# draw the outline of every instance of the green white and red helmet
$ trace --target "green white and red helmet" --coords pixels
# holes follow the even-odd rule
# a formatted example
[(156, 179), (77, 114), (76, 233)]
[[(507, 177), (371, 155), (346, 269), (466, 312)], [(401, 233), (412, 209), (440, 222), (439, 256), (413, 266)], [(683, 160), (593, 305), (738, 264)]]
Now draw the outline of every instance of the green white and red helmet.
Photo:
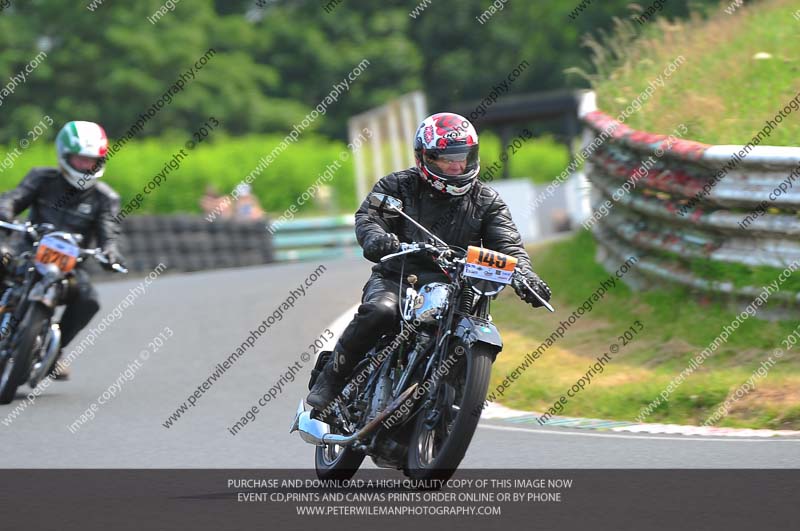
[[(416, 163), (422, 179), (438, 192), (453, 196), (460, 196), (466, 194), (472, 186), (480, 171), (478, 136), (472, 124), (463, 116), (453, 113), (438, 113), (425, 118), (418, 128), (414, 140), (414, 148)], [(446, 174), (434, 161), (442, 163), (446, 161), (465, 162), (464, 168), (458, 174)]]
[[(64, 177), (72, 186), (82, 189), (93, 186), (96, 180), (103, 176), (108, 148), (108, 142), (106, 134), (103, 128), (94, 122), (80, 121), (70, 121), (60, 130), (56, 138), (56, 146), (58, 163)], [(96, 159), (90, 170), (83, 170), (73, 167), (69, 160), (73, 154)]]

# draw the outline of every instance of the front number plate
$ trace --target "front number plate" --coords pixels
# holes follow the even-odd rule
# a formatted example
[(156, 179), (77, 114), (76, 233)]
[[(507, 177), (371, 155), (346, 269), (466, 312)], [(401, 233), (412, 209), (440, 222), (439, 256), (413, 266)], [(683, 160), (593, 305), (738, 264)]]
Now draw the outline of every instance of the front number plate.
[(81, 250), (77, 247), (54, 237), (46, 236), (40, 241), (35, 259), (39, 264), (55, 264), (59, 269), (65, 273), (70, 272), (75, 266)]
[(515, 257), (480, 247), (469, 246), (465, 263), (464, 275), (471, 277), (507, 284), (511, 282), (512, 276), (518, 260)]

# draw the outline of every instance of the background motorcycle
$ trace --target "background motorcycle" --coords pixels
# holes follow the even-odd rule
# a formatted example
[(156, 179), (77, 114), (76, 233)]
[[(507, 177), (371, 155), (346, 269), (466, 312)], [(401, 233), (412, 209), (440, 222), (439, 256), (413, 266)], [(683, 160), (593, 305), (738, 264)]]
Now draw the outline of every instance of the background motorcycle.
[[(345, 390), (325, 411), (307, 411), (301, 399), (290, 433), (298, 430), (304, 441), (317, 445), (314, 464), (320, 479), (350, 479), (368, 454), (379, 467), (402, 469), (407, 476), (420, 480), (449, 478), (463, 459), (477, 425), (487, 390), (493, 361), (502, 348), (502, 340), (490, 317), (490, 302), (510, 283), (517, 282), (533, 293), (552, 312), (552, 306), (538, 296), (516, 270), (517, 258), (488, 249), (470, 246), (467, 250), (447, 244), (403, 212), (401, 200), (383, 194), (373, 193), (369, 195), (370, 214), (387, 218), (401, 215), (431, 236), (433, 242), (401, 243), (400, 251), (383, 257), (382, 262), (415, 253), (428, 254), (448, 278), (449, 282), (430, 282), (416, 290), (417, 277), (409, 274), (405, 297), (400, 293), (401, 317), (399, 334), (385, 334), (352, 372)], [(318, 358), (309, 383), (310, 389), (332, 352), (324, 350)]]
[[(7, 404), (12, 401), (19, 386), (27, 382), (32, 389), (51, 371), (59, 352), (61, 335), (59, 324), (53, 322), (54, 311), (66, 302), (75, 290), (74, 267), (90, 255), (105, 265), (109, 263), (101, 249), (81, 249), (80, 244), (83, 239), (81, 235), (58, 231), (50, 224), (20, 224), (0, 222), (0, 227), (23, 233), (33, 243), (33, 250), (24, 252), (9, 261), (2, 285), (3, 290), (0, 299), (0, 330), (2, 334), (0, 341), (0, 404)], [(128, 270), (118, 264), (110, 264), (112, 269), (126, 274)]]

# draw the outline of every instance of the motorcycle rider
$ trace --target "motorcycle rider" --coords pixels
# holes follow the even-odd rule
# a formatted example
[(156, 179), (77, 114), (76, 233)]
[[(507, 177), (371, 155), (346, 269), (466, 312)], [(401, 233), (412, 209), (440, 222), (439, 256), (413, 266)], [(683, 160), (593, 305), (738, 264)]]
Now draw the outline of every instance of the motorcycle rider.
[[(452, 113), (437, 113), (426, 118), (417, 129), (414, 141), (416, 167), (392, 173), (380, 179), (371, 190), (401, 199), (405, 212), (447, 243), (465, 248), (470, 245), (486, 247), (518, 258), (518, 267), (529, 285), (545, 300), (550, 300), (550, 288), (532, 270), (531, 263), (506, 204), (495, 191), (477, 179), (480, 169), (478, 136), (472, 124), (460, 115)], [(401, 217), (386, 219), (370, 216), (366, 198), (355, 215), (355, 230), (365, 258), (377, 264), (363, 289), (361, 304), (357, 313), (338, 339), (330, 360), (319, 375), (306, 399), (312, 407), (321, 411), (341, 392), (351, 371), (383, 334), (391, 332), (399, 321), (398, 293), (402, 258), (380, 263), (381, 257), (399, 250), (400, 242), (427, 241), (429, 236)], [(404, 275), (415, 274), (419, 277), (417, 288), (429, 282), (448, 280), (428, 256), (410, 255), (405, 258)], [(520, 284), (514, 283), (513, 288), (522, 299), (535, 307), (541, 306), (540, 302)], [(402, 279), (404, 289), (409, 285)]]
[[(97, 182), (104, 174), (108, 142), (104, 129), (96, 123), (84, 121), (69, 121), (59, 132), (56, 138), (58, 168), (40, 167), (32, 168), (16, 188), (0, 195), (0, 220), (10, 221), (26, 208), (30, 208), (29, 221), (34, 224), (51, 223), (59, 230), (83, 235), (82, 247), (89, 247), (95, 238), (109, 261), (108, 268), (113, 264), (123, 264), (123, 259), (118, 250), (119, 225), (114, 219), (120, 212), (120, 197), (108, 184)], [(87, 325), (99, 310), (99, 297), (86, 271), (80, 267), (75, 269), (76, 288), (74, 298), (68, 302), (61, 319), (62, 349)], [(57, 363), (52, 371), (56, 380), (69, 379), (69, 369), (64, 363)]]

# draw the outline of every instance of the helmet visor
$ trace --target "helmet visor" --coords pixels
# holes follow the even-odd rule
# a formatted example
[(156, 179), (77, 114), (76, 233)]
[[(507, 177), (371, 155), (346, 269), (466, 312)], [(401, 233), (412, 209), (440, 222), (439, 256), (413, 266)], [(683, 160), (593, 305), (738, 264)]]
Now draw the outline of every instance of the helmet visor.
[(475, 170), (478, 166), (479, 161), (477, 144), (470, 146), (450, 146), (440, 149), (425, 150), (425, 161), (429, 166), (436, 170), (435, 173), (448, 176), (459, 176), (467, 174)]
[(99, 158), (92, 157), (76, 154), (69, 154), (66, 159), (70, 167), (77, 171), (89, 174), (95, 173), (105, 165), (105, 157)]

